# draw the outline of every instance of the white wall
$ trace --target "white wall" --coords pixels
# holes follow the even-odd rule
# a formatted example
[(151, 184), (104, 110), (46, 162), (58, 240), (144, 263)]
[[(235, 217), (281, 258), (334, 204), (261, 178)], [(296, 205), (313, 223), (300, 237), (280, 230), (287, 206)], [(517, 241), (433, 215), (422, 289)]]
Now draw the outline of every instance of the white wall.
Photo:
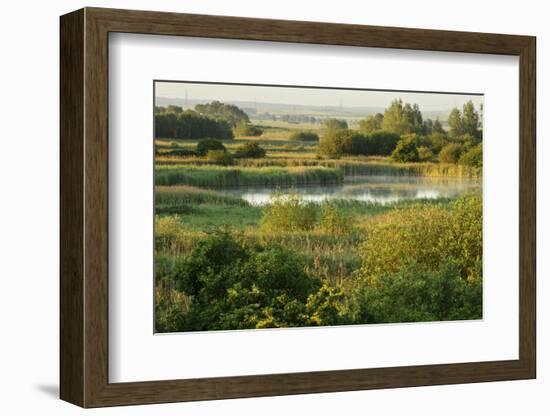
[(268, 2), (240, 0), (221, 2), (215, 0), (169, 1), (80, 1), (58, 0), (37, 2), (20, 1), (3, 3), (0, 16), (1, 44), (0, 112), (1, 128), (0, 168), (3, 196), (0, 206), (0, 305), (1, 339), (0, 348), (0, 408), (4, 414), (78, 414), (82, 410), (56, 399), (58, 380), (58, 67), (58, 16), (83, 6), (96, 6), (320, 21), (537, 35), (538, 39), (538, 107), (539, 225), (538, 229), (539, 351), (538, 380), (405, 389), (148, 406), (88, 411), (87, 414), (202, 415), (249, 415), (314, 414), (318, 415), (353, 414), (466, 415), (494, 414), (503, 415), (529, 414), (533, 416), (547, 414), (549, 409), (550, 365), (544, 350), (549, 333), (542, 330), (548, 309), (543, 305), (550, 297), (543, 280), (549, 264), (543, 260), (543, 245), (550, 236), (549, 226), (540, 213), (549, 209), (548, 192), (542, 192), (550, 169), (542, 169), (543, 162), (550, 163), (550, 147), (543, 139), (544, 102), (550, 99), (544, 64), (550, 53), (550, 34), (544, 2), (534, 0), (486, 2), (464, 0), (458, 2), (392, 0), (368, 3), (350, 0), (331, 2), (284, 0)]

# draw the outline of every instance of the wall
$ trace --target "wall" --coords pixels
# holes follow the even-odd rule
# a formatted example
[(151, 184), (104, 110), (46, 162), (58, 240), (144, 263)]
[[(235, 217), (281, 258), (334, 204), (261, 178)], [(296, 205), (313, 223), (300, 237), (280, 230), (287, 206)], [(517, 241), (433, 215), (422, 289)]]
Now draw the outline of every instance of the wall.
[(83, 6), (97, 6), (321, 21), (537, 35), (538, 39), (538, 107), (539, 225), (538, 230), (539, 287), (539, 378), (535, 381), (508, 382), (300, 396), (135, 407), (122, 409), (92, 410), (87, 414), (118, 415), (210, 414), (245, 415), (316, 414), (320, 415), (357, 414), (462, 415), (466, 414), (547, 415), (550, 362), (543, 356), (549, 331), (543, 331), (542, 325), (548, 314), (544, 304), (550, 297), (543, 279), (549, 263), (543, 259), (543, 245), (550, 236), (548, 222), (543, 222), (540, 213), (549, 209), (548, 192), (542, 192), (549, 170), (541, 167), (550, 161), (549, 146), (545, 143), (543, 127), (544, 103), (550, 100), (544, 64), (550, 53), (550, 34), (544, 2), (531, 0), (483, 2), (467, 0), (447, 5), (440, 1), (414, 1), (399, 0), (372, 3), (343, 0), (331, 2), (281, 0), (270, 2), (235, 0), (223, 3), (215, 0), (171, 1), (80, 1), (54, 0), (46, 2), (3, 2), (0, 23), (2, 50), (0, 102), (1, 137), (0, 164), (3, 194), (0, 221), (0, 314), (3, 341), (0, 345), (0, 383), (2, 394), (0, 406), (4, 414), (29, 414), (36, 411), (47, 414), (64, 415), (79, 414), (82, 410), (56, 399), (58, 379), (58, 200), (58, 16)]

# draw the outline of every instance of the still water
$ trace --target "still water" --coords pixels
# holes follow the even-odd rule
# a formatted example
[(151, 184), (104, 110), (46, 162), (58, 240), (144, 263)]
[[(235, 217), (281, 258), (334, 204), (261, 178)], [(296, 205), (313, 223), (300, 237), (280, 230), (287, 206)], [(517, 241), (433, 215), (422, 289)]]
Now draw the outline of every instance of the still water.
[[(358, 176), (346, 177), (343, 184), (319, 186), (299, 186), (292, 188), (277, 188), (283, 193), (294, 192), (302, 196), (304, 200), (318, 202), (328, 199), (348, 199), (362, 201), (382, 203), (389, 203), (403, 200), (446, 197), (454, 197), (481, 188), (481, 181), (476, 179), (449, 178), (410, 177), (404, 176)], [(271, 196), (276, 188), (262, 187), (251, 187), (227, 188), (220, 192), (227, 195), (238, 196), (254, 205), (263, 205), (269, 202)]]

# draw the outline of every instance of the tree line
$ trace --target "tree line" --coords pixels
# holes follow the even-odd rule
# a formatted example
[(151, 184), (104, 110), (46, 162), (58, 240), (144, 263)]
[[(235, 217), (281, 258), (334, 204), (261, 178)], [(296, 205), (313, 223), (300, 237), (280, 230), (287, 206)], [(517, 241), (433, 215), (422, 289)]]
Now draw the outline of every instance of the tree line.
[(382, 113), (371, 115), (360, 121), (358, 130), (350, 130), (345, 120), (329, 119), (325, 121), (325, 133), (320, 142), (319, 149), (320, 153), (332, 157), (347, 155), (367, 155), (391, 156), (397, 162), (412, 162), (439, 161), (447, 163), (462, 163), (470, 166), (481, 167), (482, 161), (482, 132), (481, 117), (470, 100), (460, 109), (454, 108), (448, 116), (449, 131), (445, 130), (439, 120), (424, 119), (418, 104), (403, 103), (402, 99), (397, 99)]
[(229, 140), (234, 138), (234, 128), (246, 129), (249, 125), (249, 119), (247, 114), (235, 105), (225, 104), (218, 101), (214, 101), (210, 103), (196, 105), (193, 110), (189, 109), (185, 110), (180, 106), (170, 105), (166, 107), (155, 107), (155, 137), (179, 139), (193, 139), (210, 138), (222, 140)]

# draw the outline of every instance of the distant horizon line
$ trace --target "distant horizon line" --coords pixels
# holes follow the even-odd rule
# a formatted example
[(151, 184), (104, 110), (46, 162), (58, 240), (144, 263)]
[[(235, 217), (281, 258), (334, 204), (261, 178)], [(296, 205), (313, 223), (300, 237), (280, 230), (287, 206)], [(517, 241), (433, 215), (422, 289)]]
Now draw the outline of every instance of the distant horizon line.
[[(174, 100), (204, 101), (208, 102), (217, 101), (230, 104), (235, 103), (247, 103), (266, 104), (276, 106), (308, 107), (321, 108), (340, 108), (344, 109), (348, 108), (357, 109), (378, 109), (385, 110), (387, 107), (376, 105), (364, 105), (360, 106), (352, 105), (344, 105), (340, 106), (339, 104), (329, 105), (301, 104), (288, 104), (264, 101), (238, 100), (223, 100), (211, 98), (193, 98), (177, 97), (155, 96), (155, 102), (157, 99)], [(449, 112), (453, 110), (453, 108), (446, 108), (434, 110), (424, 110), (419, 106), (421, 112), (431, 113), (432, 112)], [(405, 103), (414, 104), (416, 103), (410, 103), (404, 100), (403, 101)]]

